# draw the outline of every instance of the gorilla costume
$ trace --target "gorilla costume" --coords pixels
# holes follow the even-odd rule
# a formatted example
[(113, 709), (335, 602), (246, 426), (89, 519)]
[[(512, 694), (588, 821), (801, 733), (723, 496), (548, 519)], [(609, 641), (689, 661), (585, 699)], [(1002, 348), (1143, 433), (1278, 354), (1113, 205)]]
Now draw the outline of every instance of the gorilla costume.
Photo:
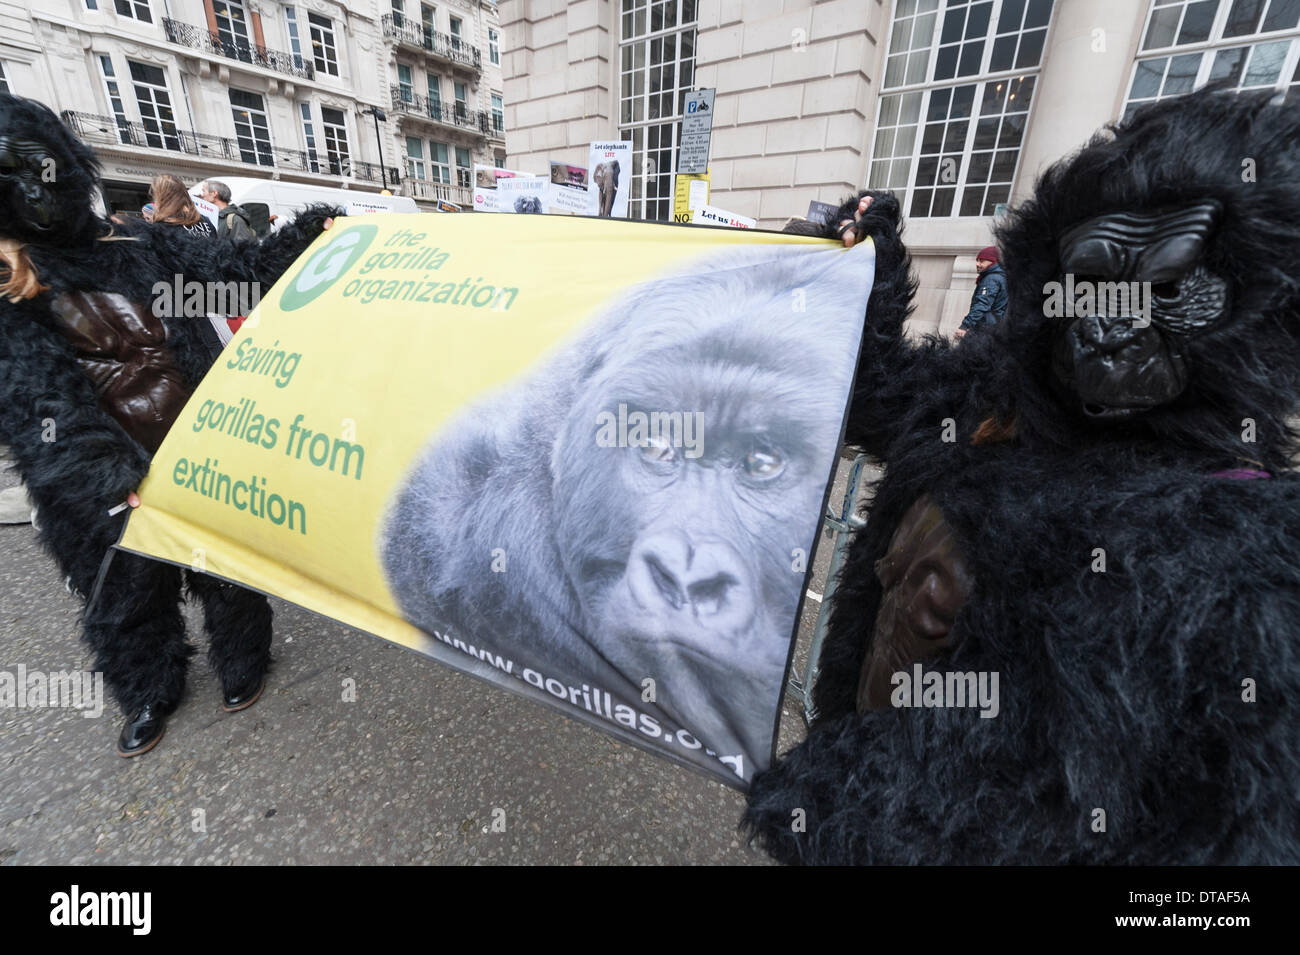
[[(117, 226), (90, 211), (99, 168), (94, 156), (44, 105), (0, 94), (0, 293), (0, 444), (8, 445), (37, 510), (40, 538), (82, 599), (91, 595), (106, 554), (119, 537), (127, 515), (108, 513), (138, 487), (165, 432), (215, 357), (202, 332), (206, 320), (154, 316), (152, 290), (156, 282), (256, 282), (267, 289), (321, 230), (331, 210), (313, 207), (259, 246), (190, 236), (181, 228), (135, 222)], [(189, 655), (180, 608), (182, 570), (126, 553), (117, 553), (83, 618), (84, 636), (128, 721), (118, 747), (123, 756), (144, 752), (160, 739), (164, 718), (180, 701)], [(201, 600), (211, 644), (209, 658), (221, 681), (227, 710), (239, 709), (256, 701), (270, 657), (271, 610), (264, 596), (198, 574), (187, 574), (189, 593)]]
[[(878, 193), (853, 230), (876, 241), (879, 267), (846, 440), (887, 462), (866, 527), (853, 541), (835, 600), (814, 698), (819, 714), (807, 739), (753, 783), (744, 825), (779, 860), (804, 863), (1265, 864), (1300, 863), (1300, 478), (1290, 471), (1297, 435), (1290, 421), (1300, 403), (1300, 108), (1270, 102), (1272, 94), (1202, 93), (1149, 106), (1048, 171), (999, 232), (1012, 297), (1005, 322), (954, 347), (935, 338), (909, 344), (902, 329), (914, 290), (893, 196)], [(1070, 317), (1051, 307), (1052, 283), (1150, 282), (1150, 310), (1083, 308)], [(999, 710), (992, 719), (948, 694), (968, 674), (999, 674)], [(855, 198), (832, 221), (854, 219)], [(920, 672), (926, 696), (907, 685)]]

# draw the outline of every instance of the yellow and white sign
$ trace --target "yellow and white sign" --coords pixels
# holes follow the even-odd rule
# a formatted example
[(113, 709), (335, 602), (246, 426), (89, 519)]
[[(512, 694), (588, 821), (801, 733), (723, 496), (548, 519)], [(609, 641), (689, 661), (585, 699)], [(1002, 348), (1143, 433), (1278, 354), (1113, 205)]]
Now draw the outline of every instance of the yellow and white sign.
[(267, 294), (196, 391), (155, 457), (120, 546), (277, 595), (566, 711), (626, 739), (741, 785), (772, 758), (772, 734), (821, 505), (836, 453), (875, 262), (870, 243), (848, 250), (805, 237), (590, 219), (519, 217), (504, 234), (498, 217), (387, 214), (339, 219)]

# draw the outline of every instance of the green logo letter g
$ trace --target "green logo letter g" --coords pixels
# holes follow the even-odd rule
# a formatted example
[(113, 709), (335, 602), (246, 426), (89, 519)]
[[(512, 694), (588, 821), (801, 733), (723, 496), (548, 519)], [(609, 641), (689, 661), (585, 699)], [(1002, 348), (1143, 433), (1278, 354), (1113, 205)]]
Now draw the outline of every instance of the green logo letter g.
[(353, 266), (372, 242), (377, 232), (377, 225), (359, 225), (346, 231), (326, 244), (307, 260), (288, 284), (281, 296), (280, 306), (283, 311), (295, 310), (308, 304), (318, 297)]

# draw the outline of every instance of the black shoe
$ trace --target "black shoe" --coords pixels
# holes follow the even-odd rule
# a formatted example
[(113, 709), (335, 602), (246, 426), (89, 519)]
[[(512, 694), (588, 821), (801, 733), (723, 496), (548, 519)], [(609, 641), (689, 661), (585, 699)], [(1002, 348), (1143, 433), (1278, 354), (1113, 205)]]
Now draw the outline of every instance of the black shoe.
[(160, 741), (164, 733), (166, 713), (165, 707), (159, 704), (148, 704), (135, 716), (127, 720), (117, 743), (118, 755), (129, 758), (148, 752)]
[(264, 689), (265, 683), (264, 675), (259, 675), (245, 686), (223, 694), (223, 710), (227, 712), (236, 712), (252, 706), (260, 697)]

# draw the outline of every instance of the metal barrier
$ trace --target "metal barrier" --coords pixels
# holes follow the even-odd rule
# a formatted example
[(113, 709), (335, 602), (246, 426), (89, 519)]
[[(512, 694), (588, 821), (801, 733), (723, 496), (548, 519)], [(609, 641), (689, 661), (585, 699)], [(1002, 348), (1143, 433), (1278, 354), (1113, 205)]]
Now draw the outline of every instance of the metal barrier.
[(788, 684), (791, 694), (802, 703), (805, 723), (810, 725), (817, 715), (812, 700), (812, 691), (819, 673), (819, 658), (829, 621), (832, 600), (838, 585), (838, 579), (854, 532), (866, 526), (866, 520), (856, 514), (860, 498), (862, 474), (871, 459), (860, 453), (854, 458), (844, 496), (838, 511), (828, 502), (824, 525), (824, 533), (834, 544), (827, 578), (802, 679), (796, 676), (791, 677)]

